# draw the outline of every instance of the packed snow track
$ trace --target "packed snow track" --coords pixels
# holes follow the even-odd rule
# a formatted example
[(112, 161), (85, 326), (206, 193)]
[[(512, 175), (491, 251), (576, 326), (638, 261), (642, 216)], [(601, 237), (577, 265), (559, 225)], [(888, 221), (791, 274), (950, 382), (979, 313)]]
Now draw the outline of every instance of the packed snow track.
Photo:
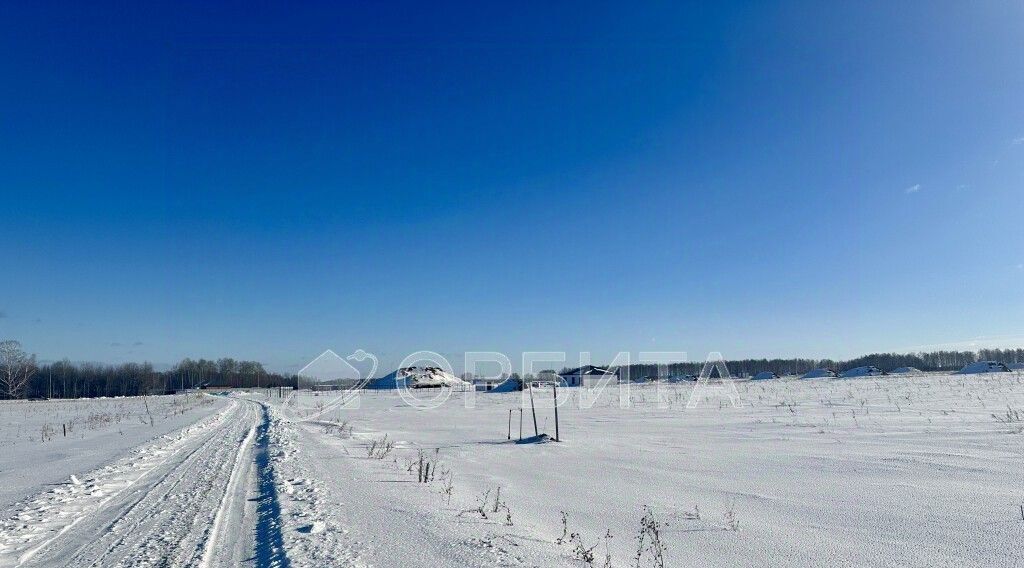
[(262, 403), (232, 398), (220, 412), (135, 450), (124, 458), (81, 477), (74, 476), (66, 483), (20, 503), (15, 514), (0, 524), (0, 566), (125, 566), (236, 566), (247, 562), (255, 566), (286, 565), (279, 547), (256, 546), (257, 533), (272, 538), (277, 523), (267, 517), (275, 508), (265, 503), (274, 499), (267, 493), (267, 460), (258, 458), (261, 436), (266, 437), (270, 418)]

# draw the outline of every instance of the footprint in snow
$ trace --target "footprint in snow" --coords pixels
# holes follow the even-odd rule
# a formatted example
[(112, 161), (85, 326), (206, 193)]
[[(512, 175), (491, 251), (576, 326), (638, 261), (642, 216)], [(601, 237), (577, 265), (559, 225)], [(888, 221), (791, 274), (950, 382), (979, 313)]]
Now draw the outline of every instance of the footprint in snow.
[(306, 534), (318, 534), (323, 532), (326, 527), (324, 521), (316, 521), (311, 524), (305, 525), (297, 529), (298, 532)]

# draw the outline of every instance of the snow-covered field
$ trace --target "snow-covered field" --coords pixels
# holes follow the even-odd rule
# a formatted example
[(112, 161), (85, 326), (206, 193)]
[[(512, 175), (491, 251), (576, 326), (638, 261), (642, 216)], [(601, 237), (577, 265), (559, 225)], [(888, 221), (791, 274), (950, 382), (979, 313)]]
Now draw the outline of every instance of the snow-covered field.
[[(391, 390), (361, 393), (357, 407), (329, 408), (334, 393), (236, 392), (150, 424), (134, 417), (130, 428), (68, 440), (39, 441), (40, 416), (56, 414), (58, 402), (0, 404), (3, 450), (2, 485), (29, 467), (54, 474), (6, 500), (0, 534), (0, 565), (191, 566), (554, 566), (973, 565), (1024, 565), (1024, 378), (1019, 373), (736, 382), (743, 406), (734, 409), (727, 398), (712, 398), (688, 410), (692, 384), (631, 386), (625, 401), (614, 387), (601, 394), (591, 408), (580, 409), (581, 389), (560, 389), (559, 442), (518, 444), (522, 393), (474, 393), (470, 405), (460, 392), (431, 409), (416, 409)], [(551, 391), (536, 390), (538, 430), (554, 435)], [(65, 464), (69, 454), (102, 453), (97, 463), (79, 469)], [(524, 435), (534, 434), (529, 402), (523, 415)], [(98, 401), (76, 403), (79, 414)], [(18, 407), (30, 404), (43, 409), (19, 413)]]

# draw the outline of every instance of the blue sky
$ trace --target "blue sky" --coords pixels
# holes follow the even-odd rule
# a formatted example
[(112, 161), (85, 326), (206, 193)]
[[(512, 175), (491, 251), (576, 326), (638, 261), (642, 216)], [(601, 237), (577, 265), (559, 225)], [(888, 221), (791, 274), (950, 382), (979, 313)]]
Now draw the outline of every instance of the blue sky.
[(1017, 2), (803, 3), (530, 4), (497, 6), (478, 3), (296, 6), (208, 2), (135, 5), (13, 2), (1, 24), (0, 188), (5, 209), (0, 231), (5, 268), (0, 283), (0, 336), (19, 339), (42, 359), (173, 362), (185, 356), (257, 358), (278, 369), (295, 369), (327, 348), (346, 353), (361, 347), (392, 363), (414, 350), (590, 351), (598, 361), (619, 350), (679, 350), (697, 360), (713, 349), (730, 356), (842, 356), (970, 341), (1024, 344), (1024, 12)]

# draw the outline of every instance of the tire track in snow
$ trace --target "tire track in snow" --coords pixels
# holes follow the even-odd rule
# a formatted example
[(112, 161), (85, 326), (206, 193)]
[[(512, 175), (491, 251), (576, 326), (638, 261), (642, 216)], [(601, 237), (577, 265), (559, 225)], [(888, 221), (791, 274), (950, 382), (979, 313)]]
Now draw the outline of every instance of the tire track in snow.
[(10, 565), (75, 566), (195, 566), (204, 562), (231, 566), (241, 563), (256, 549), (252, 525), (245, 526), (246, 493), (256, 489), (256, 482), (250, 448), (261, 420), (260, 406), (253, 402), (236, 400), (206, 427), (178, 437), (174, 448), (166, 452), (160, 460), (99, 503), (84, 510), (75, 503), (64, 511), (39, 513), (61, 528), (50, 538)]
[(241, 479), (247, 470), (246, 457), (257, 431), (257, 426), (253, 425), (240, 445), (233, 464), (231, 473), (226, 490), (214, 519), (204, 550), (202, 560), (200, 564), (201, 568), (208, 568), (213, 565), (218, 544), (221, 537), (220, 531), (230, 513), (233, 500), (242, 489), (243, 482)]
[[(68, 494), (54, 490), (33, 501), (10, 526), (17, 530), (0, 534), (0, 566), (67, 566), (84, 567), (137, 566), (234, 566), (248, 561), (259, 567), (287, 568), (291, 566), (278, 488), (277, 462), (280, 458), (275, 424), (268, 406), (259, 401), (232, 399), (231, 405), (207, 421), (182, 430), (170, 440), (142, 448), (117, 463), (98, 470), (85, 482), (74, 480)], [(75, 489), (83, 482), (89, 489)]]
[(183, 451), (191, 440), (209, 430), (215, 430), (236, 407), (234, 403), (212, 416), (139, 448), (112, 464), (82, 475), (83, 482), (75, 476), (67, 483), (22, 502), (15, 514), (0, 524), (0, 566), (15, 566), (28, 562), (81, 523), (93, 518), (94, 514), (129, 491), (139, 482)]
[[(164, 488), (165, 481), (171, 478), (170, 472), (153, 490), (146, 493), (136, 505), (108, 526), (106, 533), (122, 535), (116, 542), (108, 547), (90, 566), (107, 566), (115, 562), (122, 566), (125, 562), (116, 560), (122, 549), (142, 549), (154, 560), (153, 550), (161, 550), (161, 544), (170, 540), (169, 535), (180, 536), (178, 550), (167, 550), (166, 545), (155, 559), (166, 561), (170, 555), (193, 564), (198, 550), (202, 545), (197, 539), (203, 539), (209, 544), (209, 531), (203, 531), (203, 516), (199, 514), (204, 504), (209, 504), (218, 492), (217, 488), (225, 468), (217, 465), (229, 463), (223, 459), (230, 449), (212, 434), (184, 461), (174, 469), (173, 480)], [(229, 480), (224, 480), (224, 494), (215, 502), (222, 503), (229, 498)], [(207, 446), (220, 443), (222, 447), (211, 453)], [(139, 529), (149, 523), (149, 529), (144, 531)], [(186, 544), (193, 544), (197, 550), (193, 549)], [(186, 522), (192, 520), (191, 525), (186, 526)], [(250, 409), (246, 408), (245, 414), (249, 414)], [(166, 506), (168, 501), (172, 503), (171, 507)]]
[(256, 532), (256, 565), (261, 568), (268, 567), (288, 568), (290, 564), (285, 549), (282, 531), (281, 507), (278, 499), (270, 453), (270, 432), (271, 422), (269, 408), (260, 402), (262, 420), (258, 428), (255, 457), (259, 489), (259, 503), (257, 511), (258, 518)]
[(213, 511), (222, 500), (228, 481), (225, 470), (235, 452), (233, 442), (240, 441), (246, 424), (254, 418), (251, 404), (234, 404), (229, 421), (225, 420), (222, 425), (193, 440), (189, 452), (176, 459), (167, 459), (167, 468), (159, 469), (122, 500), (116, 501), (64, 543), (58, 543), (37, 559), (40, 564), (82, 566), (194, 565), (198, 562), (212, 525)]

